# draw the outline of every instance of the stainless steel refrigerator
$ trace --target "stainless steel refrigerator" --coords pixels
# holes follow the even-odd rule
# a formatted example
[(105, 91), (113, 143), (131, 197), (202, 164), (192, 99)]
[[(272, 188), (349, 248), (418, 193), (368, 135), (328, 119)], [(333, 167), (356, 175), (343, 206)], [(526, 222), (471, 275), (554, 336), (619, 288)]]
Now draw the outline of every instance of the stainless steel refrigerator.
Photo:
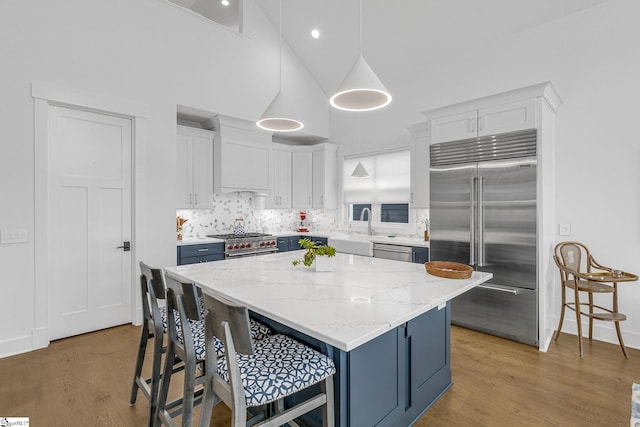
[(431, 227), (430, 260), (453, 261), (471, 265), (477, 270), (493, 273), (493, 279), (454, 299), (451, 308), (452, 323), (533, 345), (538, 345), (537, 264), (536, 129), (431, 145), (430, 150), (430, 215)]

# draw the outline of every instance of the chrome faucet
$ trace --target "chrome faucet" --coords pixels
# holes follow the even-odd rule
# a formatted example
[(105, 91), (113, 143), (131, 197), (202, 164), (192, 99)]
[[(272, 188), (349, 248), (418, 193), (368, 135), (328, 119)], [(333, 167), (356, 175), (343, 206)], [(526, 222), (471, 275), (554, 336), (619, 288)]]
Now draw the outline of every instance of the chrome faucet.
[(363, 221), (365, 212), (367, 213), (367, 218), (368, 222), (367, 227), (367, 235), (371, 236), (372, 234), (373, 236), (373, 231), (371, 227), (371, 212), (369, 208), (363, 208), (361, 212), (360, 219), (360, 221)]

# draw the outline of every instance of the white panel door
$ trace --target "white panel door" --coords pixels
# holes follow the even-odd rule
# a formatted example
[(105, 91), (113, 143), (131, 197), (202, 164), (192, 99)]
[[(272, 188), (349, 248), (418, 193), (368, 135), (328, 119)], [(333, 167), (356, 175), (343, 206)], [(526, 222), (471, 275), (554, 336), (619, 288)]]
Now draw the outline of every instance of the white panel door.
[(67, 108), (52, 106), (49, 134), (50, 148), (50, 205), (49, 228), (51, 232), (49, 248), (50, 272), (49, 307), (49, 339), (56, 339), (131, 322), (131, 262), (131, 252), (118, 248), (131, 239), (131, 163), (132, 125), (129, 119)]

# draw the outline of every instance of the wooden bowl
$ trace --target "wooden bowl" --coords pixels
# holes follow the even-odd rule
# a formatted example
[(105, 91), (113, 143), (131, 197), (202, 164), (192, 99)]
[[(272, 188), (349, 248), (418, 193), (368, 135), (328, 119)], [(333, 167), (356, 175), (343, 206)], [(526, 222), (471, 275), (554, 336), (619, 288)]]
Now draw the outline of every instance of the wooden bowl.
[(425, 268), (428, 273), (435, 276), (454, 279), (466, 279), (472, 276), (473, 269), (471, 266), (455, 262), (439, 261), (433, 261), (425, 263)]

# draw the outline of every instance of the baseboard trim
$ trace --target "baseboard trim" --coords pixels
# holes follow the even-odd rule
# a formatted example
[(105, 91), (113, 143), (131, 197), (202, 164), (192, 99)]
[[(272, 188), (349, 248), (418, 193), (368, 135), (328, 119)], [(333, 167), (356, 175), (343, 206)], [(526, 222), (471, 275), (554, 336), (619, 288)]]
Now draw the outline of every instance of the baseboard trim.
[(0, 348), (3, 350), (0, 354), (0, 358), (3, 358), (19, 354), (28, 352), (33, 350), (32, 345), (32, 335), (26, 335), (24, 336), (18, 337), (3, 341), (0, 341)]
[[(608, 322), (594, 321), (593, 339), (596, 340), (618, 345), (618, 338), (613, 323)], [(622, 331), (622, 336), (625, 346), (629, 348), (640, 349), (640, 333), (632, 331), (624, 330), (624, 322), (621, 323)], [(575, 319), (565, 319), (562, 328), (562, 332), (574, 335), (577, 335), (577, 324)], [(584, 338), (588, 337), (588, 322), (582, 324), (582, 332)]]

